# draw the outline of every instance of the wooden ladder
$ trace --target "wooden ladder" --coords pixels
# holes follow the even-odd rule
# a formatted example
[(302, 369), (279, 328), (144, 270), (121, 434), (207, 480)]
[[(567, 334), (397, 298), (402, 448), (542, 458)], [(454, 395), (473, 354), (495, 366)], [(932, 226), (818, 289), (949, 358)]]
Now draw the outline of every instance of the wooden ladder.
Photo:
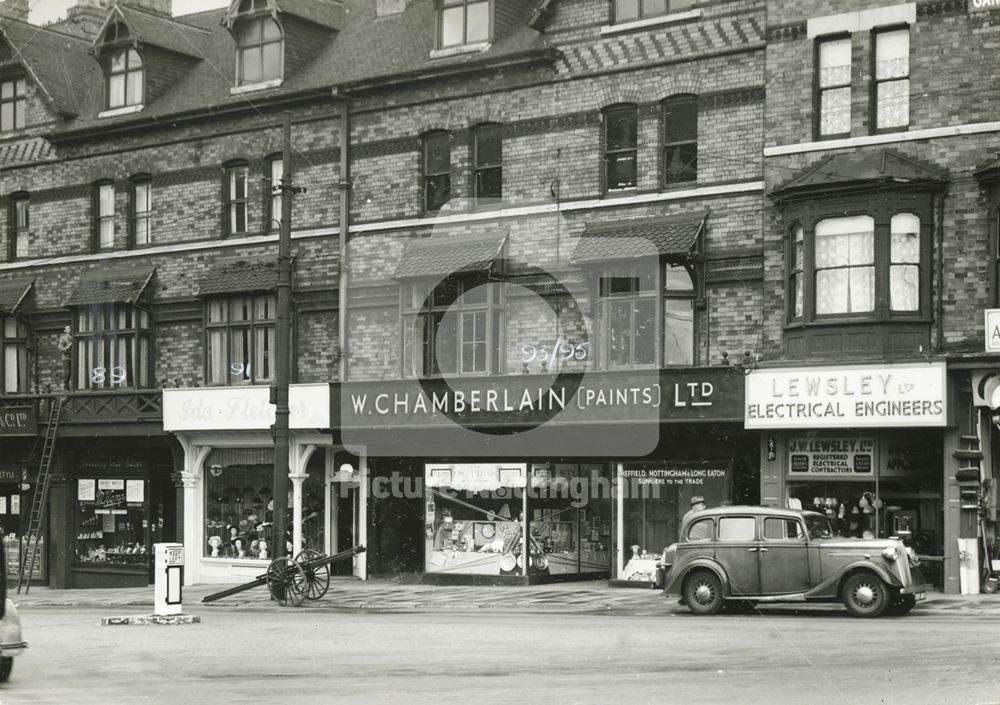
[(19, 595), (23, 586), (27, 595), (38, 558), (39, 546), (43, 541), (42, 532), (42, 524), (47, 506), (50, 480), (50, 472), (62, 410), (66, 397), (60, 396), (50, 400), (48, 420), (39, 463), (39, 471), (31, 506), (27, 531), (24, 540), (24, 550), (20, 563), (17, 591)]

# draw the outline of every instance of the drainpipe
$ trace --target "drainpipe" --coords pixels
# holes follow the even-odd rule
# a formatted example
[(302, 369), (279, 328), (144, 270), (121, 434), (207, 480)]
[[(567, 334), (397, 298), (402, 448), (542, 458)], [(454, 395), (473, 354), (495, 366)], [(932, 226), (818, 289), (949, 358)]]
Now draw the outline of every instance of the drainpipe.
[(350, 268), (348, 258), (348, 239), (350, 223), (350, 192), (351, 188), (350, 173), (350, 105), (348, 99), (333, 88), (333, 96), (339, 100), (340, 113), (339, 117), (340, 127), (340, 156), (338, 189), (340, 194), (339, 249), (338, 278), (338, 344), (339, 348), (338, 381), (342, 384), (346, 383), (348, 376), (348, 289)]
[(937, 204), (936, 212), (937, 260), (936, 264), (937, 274), (936, 331), (935, 352), (940, 353), (943, 349), (943, 321), (944, 311), (943, 296), (944, 276), (943, 255), (944, 229), (943, 225), (945, 193), (941, 192), (936, 198)]

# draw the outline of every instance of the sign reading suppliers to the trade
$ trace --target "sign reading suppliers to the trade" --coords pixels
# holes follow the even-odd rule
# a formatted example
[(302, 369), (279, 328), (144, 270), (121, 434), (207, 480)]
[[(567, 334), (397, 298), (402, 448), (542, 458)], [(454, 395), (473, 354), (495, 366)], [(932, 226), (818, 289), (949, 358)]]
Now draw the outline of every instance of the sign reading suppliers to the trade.
[(913, 427), (942, 427), (946, 425), (946, 365), (942, 362), (857, 367), (851, 366), (756, 370), (745, 378), (745, 428), (750, 429)]

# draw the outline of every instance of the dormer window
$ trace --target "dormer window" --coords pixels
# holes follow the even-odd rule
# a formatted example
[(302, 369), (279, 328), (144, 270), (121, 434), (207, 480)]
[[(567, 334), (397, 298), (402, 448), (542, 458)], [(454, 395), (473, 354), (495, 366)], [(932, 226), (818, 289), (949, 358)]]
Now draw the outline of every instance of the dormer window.
[(487, 42), (491, 35), (491, 0), (440, 0), (439, 47), (444, 48)]
[(0, 80), (0, 134), (24, 128), (25, 123), (26, 84), (23, 78)]
[(270, 16), (260, 16), (240, 22), (238, 31), (237, 82), (241, 86), (279, 80), (283, 77), (283, 38), (281, 28)]
[(142, 105), (144, 98), (144, 73), (142, 60), (138, 52), (133, 49), (126, 49), (110, 56), (107, 78), (107, 109), (112, 109), (138, 105)]

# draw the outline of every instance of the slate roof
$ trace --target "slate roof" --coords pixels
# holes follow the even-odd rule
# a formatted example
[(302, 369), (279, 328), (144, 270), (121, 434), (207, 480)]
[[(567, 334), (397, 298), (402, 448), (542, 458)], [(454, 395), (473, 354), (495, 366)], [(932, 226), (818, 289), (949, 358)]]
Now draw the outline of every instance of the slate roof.
[(228, 294), (267, 291), (272, 291), (276, 289), (278, 282), (277, 264), (273, 262), (245, 261), (240, 261), (217, 266), (210, 270), (199, 282), (198, 293), (200, 297)]
[(79, 283), (68, 299), (64, 301), (63, 306), (68, 307), (96, 304), (119, 303), (137, 303), (147, 288), (156, 270), (145, 270), (143, 271), (107, 271), (87, 276)]
[(11, 46), (14, 57), (20, 62), (53, 109), (62, 114), (71, 116), (78, 115), (90, 101), (91, 93), (100, 96), (102, 89), (102, 77), (97, 62), (88, 55), (89, 41), (53, 30), (39, 27), (3, 16), (0, 20), (0, 36)]
[(5, 314), (10, 314), (15, 313), (18, 308), (26, 302), (33, 286), (34, 282), (32, 279), (27, 281), (6, 283), (0, 286), (0, 313)]
[(776, 199), (798, 194), (835, 189), (839, 187), (876, 183), (921, 184), (945, 183), (949, 178), (946, 172), (890, 149), (872, 151), (834, 154), (803, 170), (771, 191), (770, 196)]
[(397, 280), (491, 271), (501, 255), (507, 238), (507, 232), (489, 232), (491, 233), (468, 235), (436, 235), (430, 238), (410, 242), (395, 271), (393, 278)]
[(605, 223), (592, 223), (587, 225), (573, 254), (573, 262), (577, 264), (593, 264), (611, 260), (634, 259), (650, 255), (653, 248), (660, 255), (688, 255), (695, 251), (698, 237), (704, 227), (708, 214), (707, 210), (700, 212), (613, 221)]
[[(416, 76), (435, 77), (483, 66), (555, 60), (557, 53), (528, 22), (539, 5), (538, 0), (503, 0), (514, 5), (523, 17), (484, 50), (433, 57), (437, 16), (434, 0), (413, 0), (402, 13), (376, 18), (374, 0), (344, 0), (343, 24), (304, 66), (288, 73), (279, 87), (234, 95), (236, 44), (222, 22), (228, 10), (216, 9), (172, 19), (148, 17), (149, 12), (125, 9), (127, 19), (137, 23), (135, 31), (159, 46), (169, 42), (176, 50), (185, 47), (201, 58), (137, 113), (101, 118), (96, 117), (104, 108), (102, 71), (87, 42), (44, 28), (12, 22), (29, 30), (17, 33), (13, 43), (20, 45), (36, 34), (33, 44), (70, 44), (37, 60), (47, 68), (38, 80), (60, 84), (60, 105), (72, 105), (74, 117), (53, 132), (55, 139), (126, 124), (145, 125), (169, 116), (248, 107), (287, 97), (329, 95), (334, 87), (345, 92), (376, 84), (410, 81)], [(316, 14), (321, 5), (305, 0), (276, 0), (279, 7), (287, 6), (290, 15)], [(52, 68), (64, 63), (72, 68), (72, 81)]]
[(141, 44), (147, 44), (199, 59), (205, 50), (206, 40), (212, 35), (208, 31), (186, 23), (182, 19), (177, 19), (143, 9), (125, 5), (115, 5), (93, 46), (99, 46), (105, 30), (111, 24), (120, 20), (128, 27), (130, 37)]
[[(283, 11), (321, 26), (325, 26), (332, 29), (340, 29), (344, 10), (343, 2), (339, 0), (267, 0), (268, 7), (273, 11)], [(223, 18), (222, 23), (231, 23), (238, 4), (232, 3)]]

